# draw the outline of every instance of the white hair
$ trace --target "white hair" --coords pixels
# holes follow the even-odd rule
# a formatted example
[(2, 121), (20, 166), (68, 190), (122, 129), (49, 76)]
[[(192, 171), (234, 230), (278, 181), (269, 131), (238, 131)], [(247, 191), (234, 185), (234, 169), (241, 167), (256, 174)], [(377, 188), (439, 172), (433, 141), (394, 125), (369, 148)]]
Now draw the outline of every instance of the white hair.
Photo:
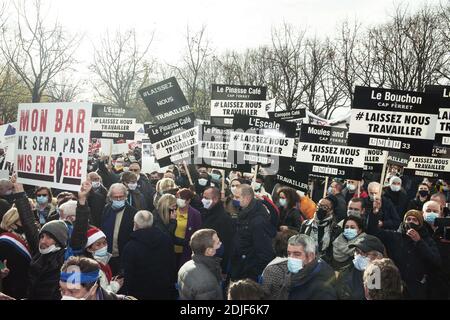
[(153, 224), (153, 214), (149, 211), (145, 210), (141, 210), (137, 212), (134, 217), (134, 222), (138, 227), (139, 229), (150, 228)]
[(77, 201), (73, 200), (70, 200), (66, 202), (59, 206), (60, 214), (60, 219), (63, 220), (70, 216), (74, 216), (76, 215)]
[(436, 201), (432, 200), (425, 202), (422, 208), (422, 210), (425, 214), (425, 210), (429, 207), (430, 204), (434, 204), (438, 206), (439, 210), (441, 210), (441, 204)]
[(302, 246), (306, 254), (307, 253), (312, 253), (316, 254), (316, 245), (314, 241), (310, 236), (304, 234), (301, 234), (290, 237), (288, 241), (288, 245), (297, 246)]
[(107, 196), (109, 200), (110, 199), (111, 201), (111, 195), (114, 189), (121, 189), (125, 195), (126, 196), (128, 196), (128, 192), (126, 187), (121, 183), (115, 183), (110, 186)]
[(374, 188), (378, 189), (379, 191), (380, 187), (380, 183), (376, 182), (370, 182), (368, 185), (368, 190)]

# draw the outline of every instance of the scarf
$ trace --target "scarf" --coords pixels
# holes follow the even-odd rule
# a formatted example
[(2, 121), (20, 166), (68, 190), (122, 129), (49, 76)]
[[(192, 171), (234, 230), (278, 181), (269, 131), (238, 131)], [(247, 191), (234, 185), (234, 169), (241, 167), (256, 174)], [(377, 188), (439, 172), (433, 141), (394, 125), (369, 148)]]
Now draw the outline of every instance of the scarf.
[[(318, 246), (319, 250), (321, 253), (327, 250), (330, 244), (331, 234), (331, 230), (330, 228), (333, 221), (333, 216), (330, 216), (320, 221), (316, 218), (316, 213), (310, 225), (310, 230), (309, 235), (315, 242)], [(323, 234), (321, 235), (321, 239), (319, 239), (319, 229), (323, 229)]]
[(333, 244), (333, 258), (338, 262), (344, 262), (353, 257), (355, 249), (356, 248), (349, 248), (349, 245), (353, 244), (359, 240), (365, 233), (362, 233), (353, 239), (351, 240), (347, 240), (343, 234), (342, 232), (334, 241)]

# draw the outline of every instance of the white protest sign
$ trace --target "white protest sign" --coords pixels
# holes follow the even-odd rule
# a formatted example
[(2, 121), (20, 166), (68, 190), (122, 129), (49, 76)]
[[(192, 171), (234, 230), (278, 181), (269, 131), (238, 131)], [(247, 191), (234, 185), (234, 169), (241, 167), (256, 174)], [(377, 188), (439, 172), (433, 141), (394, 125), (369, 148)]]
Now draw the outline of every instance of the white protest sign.
[(38, 186), (42, 186), (78, 192), (81, 182), (86, 178), (88, 157), (90, 125), (92, 108), (92, 103), (35, 103), (19, 104), (18, 115), (16, 154), (16, 169), (18, 182)]

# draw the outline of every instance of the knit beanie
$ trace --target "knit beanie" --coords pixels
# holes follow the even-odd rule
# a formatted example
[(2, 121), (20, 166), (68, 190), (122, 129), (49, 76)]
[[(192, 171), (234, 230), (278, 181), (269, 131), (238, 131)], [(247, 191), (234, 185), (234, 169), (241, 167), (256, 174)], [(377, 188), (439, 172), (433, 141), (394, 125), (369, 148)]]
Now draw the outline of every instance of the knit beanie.
[(404, 218), (404, 223), (406, 223), (406, 220), (408, 216), (412, 216), (416, 217), (416, 218), (419, 222), (419, 226), (421, 227), (423, 226), (423, 222), (424, 220), (422, 212), (417, 210), (410, 210), (406, 212)]
[(65, 222), (60, 220), (53, 220), (55, 221), (46, 222), (48, 223), (44, 224), (39, 233), (39, 235), (40, 235), (45, 232), (51, 236), (58, 243), (61, 248), (65, 248), (67, 244), (68, 236), (68, 228)]

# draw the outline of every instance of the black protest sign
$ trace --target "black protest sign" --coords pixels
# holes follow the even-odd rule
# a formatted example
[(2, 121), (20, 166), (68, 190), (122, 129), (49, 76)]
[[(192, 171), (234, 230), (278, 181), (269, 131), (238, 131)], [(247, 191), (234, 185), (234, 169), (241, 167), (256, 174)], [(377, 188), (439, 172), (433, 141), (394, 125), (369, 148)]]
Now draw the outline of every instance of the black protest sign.
[(438, 115), (438, 107), (435, 95), (418, 92), (356, 86), (352, 106), (349, 132), (348, 145), (352, 146), (397, 151), (417, 155), (430, 156), (433, 145)]
[(244, 163), (268, 165), (279, 166), (282, 159), (288, 159), (292, 158), (295, 142), (295, 124), (281, 120), (269, 119), (236, 114), (233, 123), (233, 131), (230, 132), (230, 150), (236, 152), (229, 152), (229, 162), (240, 164)]
[(445, 179), (445, 180), (450, 179), (450, 148), (439, 146), (435, 146), (433, 153), (433, 157), (425, 157), (411, 156), (410, 160), (408, 164), (404, 169), (403, 173), (406, 175), (419, 176), (423, 177)]
[(213, 125), (230, 126), (232, 125), (234, 116), (236, 114), (241, 114), (258, 117), (267, 117), (266, 104), (266, 94), (267, 88), (260, 86), (248, 86), (232, 85), (212, 84), (211, 103), (211, 122)]
[(387, 164), (391, 165), (395, 165), (401, 167), (406, 167), (410, 159), (410, 155), (405, 153), (392, 151), (389, 151), (387, 157)]
[(306, 109), (304, 108), (300, 108), (302, 109), (298, 109), (286, 111), (268, 112), (269, 116), (269, 118), (274, 118), (284, 120), (296, 120), (306, 118)]
[(164, 123), (151, 126), (144, 124), (145, 131), (149, 136), (152, 143), (155, 143), (169, 137), (175, 133), (181, 131), (190, 129), (194, 127), (195, 117), (193, 113), (172, 120)]
[(120, 140), (134, 140), (135, 136), (136, 122), (134, 115), (135, 113), (129, 109), (99, 104), (94, 104), (92, 108), (91, 121), (91, 130), (90, 137), (100, 139), (111, 139), (115, 141)]
[(308, 184), (308, 172), (304, 171), (302, 167), (300, 167), (295, 163), (294, 159), (291, 159), (290, 164), (281, 167), (275, 175), (276, 179), (276, 182), (286, 186), (288, 186), (306, 193), (309, 189)]
[(158, 123), (166, 122), (186, 115), (193, 112), (192, 111), (175, 77), (173, 77), (142, 89), (139, 92), (151, 114), (156, 119)]
[(364, 171), (367, 171), (375, 173), (381, 173), (383, 170), (383, 166), (385, 161), (388, 154), (388, 152), (386, 151), (375, 149), (367, 149), (364, 161)]
[(316, 125), (308, 124), (310, 125), (303, 125), (300, 132), (301, 140), (303, 142), (322, 144), (337, 145), (347, 145), (348, 131), (346, 128), (342, 128), (330, 126), (326, 126)]
[(425, 92), (432, 94), (436, 96), (438, 100), (439, 111), (438, 122), (436, 128), (435, 144), (445, 146), (450, 146), (450, 86), (425, 86)]
[(202, 162), (203, 166), (234, 170), (245, 172), (251, 172), (251, 165), (245, 164), (232, 163), (228, 161), (229, 140), (232, 129), (224, 126), (201, 125), (201, 139), (198, 150), (199, 152), (198, 157)]
[[(303, 124), (302, 129), (299, 144), (298, 142), (297, 160), (298, 166), (304, 171), (314, 174), (335, 177), (359, 180), (362, 176), (364, 165), (364, 161), (366, 150), (362, 148), (348, 147), (344, 145), (332, 145), (328, 144), (327, 139), (321, 140), (321, 138), (327, 138), (327, 131), (317, 131), (309, 129), (310, 125)], [(316, 141), (314, 142), (303, 142), (306, 141)]]

